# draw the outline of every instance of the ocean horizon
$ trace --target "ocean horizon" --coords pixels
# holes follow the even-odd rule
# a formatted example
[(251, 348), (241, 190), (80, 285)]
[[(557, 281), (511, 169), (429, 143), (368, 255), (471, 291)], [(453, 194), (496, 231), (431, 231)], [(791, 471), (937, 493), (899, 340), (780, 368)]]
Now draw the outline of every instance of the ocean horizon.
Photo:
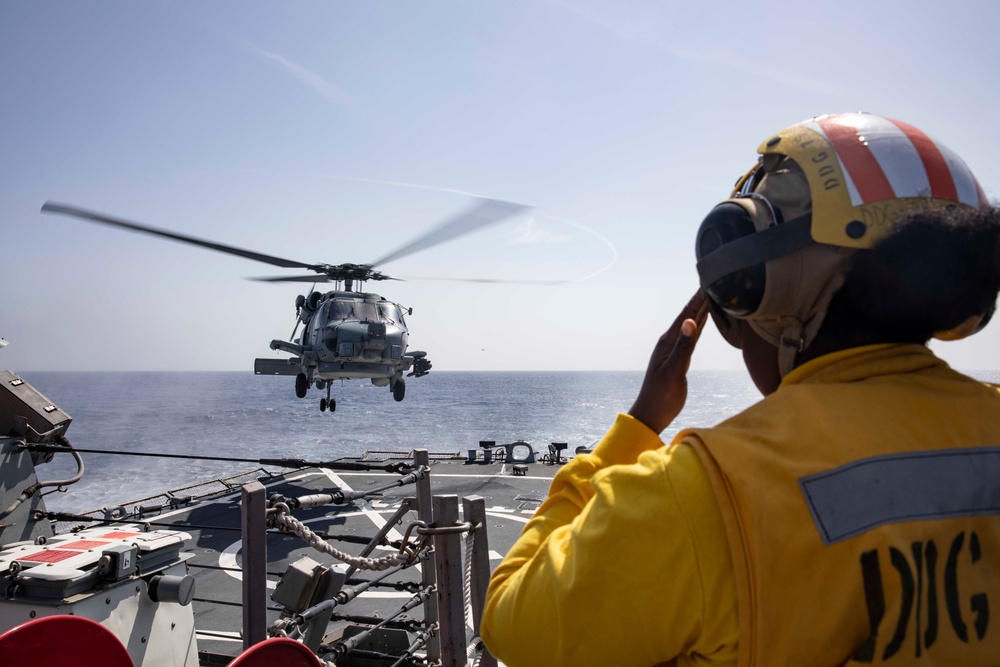
[[(319, 461), (359, 455), (368, 450), (409, 450), (417, 448), (463, 454), (488, 439), (501, 444), (524, 440), (543, 454), (550, 442), (567, 442), (570, 451), (597, 443), (619, 414), (629, 409), (641, 383), (644, 371), (434, 371), (423, 378), (408, 378), (405, 400), (397, 403), (386, 387), (376, 387), (366, 380), (338, 381), (332, 390), (338, 406), (334, 413), (319, 411), (320, 392), (312, 389), (306, 399), (295, 398), (293, 377), (255, 375), (242, 371), (25, 371), (16, 373), (73, 418), (66, 437), (78, 448), (130, 453), (206, 455), (231, 459), (226, 461), (183, 460), (145, 456), (83, 453), (84, 479), (61, 492), (49, 492), (44, 499), (48, 509), (73, 512), (111, 506), (201, 481), (242, 472), (256, 466), (238, 459), (298, 458)], [(746, 371), (691, 371), (686, 408), (661, 436), (667, 442), (681, 428), (712, 426), (761, 399)], [(77, 470), (71, 456), (60, 455), (37, 469), (41, 481), (67, 478)], [(972, 372), (980, 380), (1000, 382), (1000, 371)]]

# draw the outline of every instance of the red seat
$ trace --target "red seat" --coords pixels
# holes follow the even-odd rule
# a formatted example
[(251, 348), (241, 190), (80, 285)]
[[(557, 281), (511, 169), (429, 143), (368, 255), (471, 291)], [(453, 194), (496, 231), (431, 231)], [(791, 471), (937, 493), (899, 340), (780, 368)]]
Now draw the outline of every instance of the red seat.
[(120, 640), (109, 630), (95, 621), (83, 617), (68, 615), (58, 615), (38, 618), (11, 629), (0, 635), (0, 653), (4, 667), (37, 667), (41, 665), (58, 665), (68, 667), (134, 667), (134, 663)]
[(319, 659), (310, 649), (303, 644), (290, 638), (271, 638), (254, 645), (239, 655), (230, 663), (228, 667), (273, 667), (277, 665), (284, 667), (323, 667), (323, 663)]

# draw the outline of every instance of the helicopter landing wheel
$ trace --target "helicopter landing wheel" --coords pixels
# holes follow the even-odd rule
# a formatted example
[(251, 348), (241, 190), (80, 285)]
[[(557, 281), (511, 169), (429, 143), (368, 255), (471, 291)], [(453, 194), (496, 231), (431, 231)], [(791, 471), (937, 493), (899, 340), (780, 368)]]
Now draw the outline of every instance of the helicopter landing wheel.
[(306, 396), (309, 384), (307, 377), (303, 372), (296, 375), (295, 390), (297, 398), (303, 398)]
[(326, 411), (327, 407), (332, 413), (336, 408), (336, 402), (331, 396), (331, 383), (327, 381), (326, 385), (327, 395), (325, 399), (321, 399), (320, 406), (321, 411)]
[(401, 378), (394, 383), (392, 391), (393, 397), (395, 401), (399, 402), (403, 400), (405, 395), (405, 380)]

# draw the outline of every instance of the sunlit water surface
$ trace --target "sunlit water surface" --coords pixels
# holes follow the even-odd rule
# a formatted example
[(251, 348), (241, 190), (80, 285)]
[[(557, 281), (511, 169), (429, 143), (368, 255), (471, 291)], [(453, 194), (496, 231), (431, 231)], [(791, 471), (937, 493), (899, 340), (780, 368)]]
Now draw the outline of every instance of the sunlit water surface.
[[(295, 398), (292, 377), (255, 376), (244, 372), (25, 372), (20, 375), (74, 418), (66, 437), (77, 447), (132, 452), (205, 455), (246, 459), (293, 457), (311, 460), (328, 460), (378, 449), (466, 452), (482, 439), (505, 443), (523, 439), (544, 453), (549, 442), (568, 442), (570, 450), (597, 442), (619, 413), (628, 410), (641, 384), (642, 372), (433, 372), (421, 379), (409, 378), (405, 401), (396, 403), (388, 390), (360, 380), (335, 384), (336, 412), (319, 412), (320, 392), (313, 390), (307, 400)], [(210, 478), (254, 468), (253, 464), (234, 461), (195, 461), (85, 453), (86, 476), (65, 493), (50, 493), (45, 500), (50, 509), (77, 511), (112, 505)], [(682, 427), (711, 426), (760, 399), (745, 372), (691, 372), (687, 405), (676, 421), (662, 436), (667, 440)], [(76, 471), (71, 458), (63, 455), (39, 468), (40, 479), (63, 479)], [(1000, 372), (973, 374), (982, 379), (1000, 382)]]

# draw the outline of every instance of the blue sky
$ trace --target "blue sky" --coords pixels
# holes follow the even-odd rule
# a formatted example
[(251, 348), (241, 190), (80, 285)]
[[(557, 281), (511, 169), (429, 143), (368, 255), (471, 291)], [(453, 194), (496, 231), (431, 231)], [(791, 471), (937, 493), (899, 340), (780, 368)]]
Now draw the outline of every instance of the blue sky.
[[(470, 204), (470, 193), (532, 205), (534, 213), (381, 267), (390, 275), (568, 280), (555, 287), (414, 282), (368, 283), (367, 288), (413, 308), (411, 347), (426, 350), (439, 370), (644, 369), (652, 344), (697, 287), (692, 240), (702, 218), (755, 159), (757, 145), (778, 129), (820, 113), (865, 110), (906, 120), (962, 155), (993, 200), (1000, 198), (1000, 137), (995, 128), (998, 6), (981, 2), (712, 3), (559, 1), (455, 2), (38, 2), (0, 3), (0, 220), (5, 268), (0, 284), (0, 335), (12, 343), (0, 352), (0, 366), (17, 370), (250, 370), (254, 356), (273, 356), (266, 343), (292, 333), (295, 296), (309, 285), (256, 283), (245, 277), (277, 275), (273, 266), (39, 212), (49, 199), (303, 262), (371, 262)], [(933, 348), (958, 369), (1000, 369), (1000, 323), (970, 339)], [(706, 334), (691, 366), (696, 369), (741, 369), (740, 356), (713, 331)]]

